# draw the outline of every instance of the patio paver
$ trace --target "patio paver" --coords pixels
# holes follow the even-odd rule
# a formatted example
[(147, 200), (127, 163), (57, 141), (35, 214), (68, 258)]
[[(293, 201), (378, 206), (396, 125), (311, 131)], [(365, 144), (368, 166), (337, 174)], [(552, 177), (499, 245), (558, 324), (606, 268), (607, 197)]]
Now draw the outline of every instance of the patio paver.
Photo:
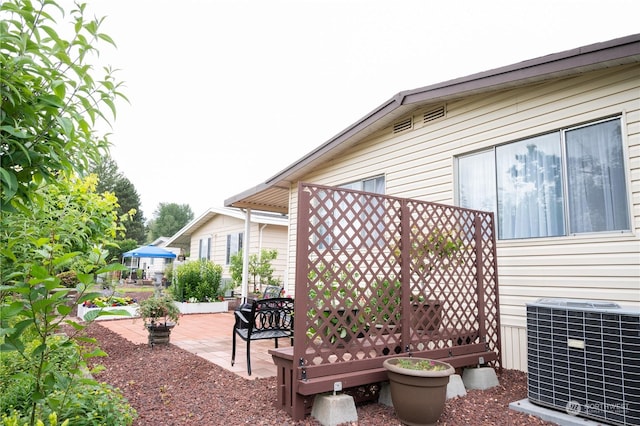
[[(234, 322), (234, 312), (224, 312), (226, 313), (182, 315), (178, 324), (171, 332), (171, 343), (183, 349), (199, 356), (241, 377), (252, 380), (258, 378), (271, 377), (276, 376), (276, 367), (267, 351), (275, 346), (275, 342), (271, 340), (253, 341), (251, 347), (252, 376), (248, 376), (246, 361), (246, 342), (238, 338), (235, 365), (231, 367), (232, 336), (232, 330)], [(98, 323), (130, 341), (137, 344), (147, 344), (147, 332), (141, 319), (122, 319), (101, 321)], [(279, 339), (278, 343), (280, 347), (290, 346), (290, 339)]]

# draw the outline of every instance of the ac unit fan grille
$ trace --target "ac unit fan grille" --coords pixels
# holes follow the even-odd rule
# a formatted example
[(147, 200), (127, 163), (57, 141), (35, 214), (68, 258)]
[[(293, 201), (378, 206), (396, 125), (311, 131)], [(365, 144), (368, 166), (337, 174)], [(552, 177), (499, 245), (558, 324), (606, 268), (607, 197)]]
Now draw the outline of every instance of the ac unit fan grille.
[(539, 304), (527, 304), (528, 375), (528, 394), (531, 402), (616, 425), (640, 425), (640, 313), (612, 313), (610, 309), (600, 312), (596, 309), (583, 309), (543, 306)]

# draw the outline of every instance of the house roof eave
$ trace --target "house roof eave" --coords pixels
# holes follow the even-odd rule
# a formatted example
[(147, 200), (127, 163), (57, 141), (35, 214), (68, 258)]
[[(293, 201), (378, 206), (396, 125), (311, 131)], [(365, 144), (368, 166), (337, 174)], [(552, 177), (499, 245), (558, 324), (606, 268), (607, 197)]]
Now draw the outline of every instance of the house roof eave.
[(423, 104), (445, 102), (472, 95), (510, 88), (609, 67), (640, 62), (640, 33), (628, 36), (585, 46), (528, 60), (514, 64), (411, 90), (400, 92), (323, 144), (270, 178), (263, 183), (225, 200), (224, 205), (228, 207), (249, 208), (274, 212), (289, 213), (289, 197), (291, 185), (319, 164), (326, 162), (371, 134), (389, 125), (399, 117)]
[[(165, 245), (167, 247), (180, 247), (189, 246), (191, 242), (191, 237), (194, 232), (217, 215), (224, 215), (244, 220), (246, 214), (237, 208), (220, 208), (212, 207), (196, 218), (191, 221), (175, 234), (169, 238)], [(252, 223), (276, 225), (281, 226), (288, 226), (288, 220), (287, 216), (275, 215), (269, 211), (264, 213), (252, 214), (251, 219)]]

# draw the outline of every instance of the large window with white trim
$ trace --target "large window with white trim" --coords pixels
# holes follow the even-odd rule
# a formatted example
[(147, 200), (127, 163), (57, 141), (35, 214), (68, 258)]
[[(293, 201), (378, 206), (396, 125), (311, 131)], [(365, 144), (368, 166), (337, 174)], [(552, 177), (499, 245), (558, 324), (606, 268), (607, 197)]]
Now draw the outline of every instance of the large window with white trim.
[(495, 212), (499, 239), (512, 239), (559, 236), (582, 233), (620, 231), (629, 230), (630, 225), (623, 145), (621, 130), (621, 119), (617, 117), (568, 128), (495, 147), (489, 150), (457, 157), (457, 198), (460, 206)]

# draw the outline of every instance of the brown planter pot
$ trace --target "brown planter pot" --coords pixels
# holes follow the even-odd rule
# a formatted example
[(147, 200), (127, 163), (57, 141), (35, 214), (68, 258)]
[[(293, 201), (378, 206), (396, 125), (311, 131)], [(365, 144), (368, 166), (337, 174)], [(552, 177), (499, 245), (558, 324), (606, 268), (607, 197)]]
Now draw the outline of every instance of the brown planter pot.
[(169, 323), (165, 324), (147, 324), (146, 327), (148, 331), (148, 341), (149, 345), (153, 346), (159, 344), (169, 344), (170, 340), (170, 334), (172, 329), (176, 325), (173, 323)]
[(411, 360), (422, 360), (418, 358), (391, 358), (384, 361), (383, 365), (387, 372), (390, 384), (391, 397), (396, 414), (403, 424), (414, 426), (422, 426), (435, 425), (443, 412), (446, 398), (446, 390), (450, 375), (455, 374), (455, 369), (449, 364), (441, 361), (433, 360), (433, 363), (442, 365), (445, 370), (415, 370), (401, 367), (396, 364), (402, 359)]

